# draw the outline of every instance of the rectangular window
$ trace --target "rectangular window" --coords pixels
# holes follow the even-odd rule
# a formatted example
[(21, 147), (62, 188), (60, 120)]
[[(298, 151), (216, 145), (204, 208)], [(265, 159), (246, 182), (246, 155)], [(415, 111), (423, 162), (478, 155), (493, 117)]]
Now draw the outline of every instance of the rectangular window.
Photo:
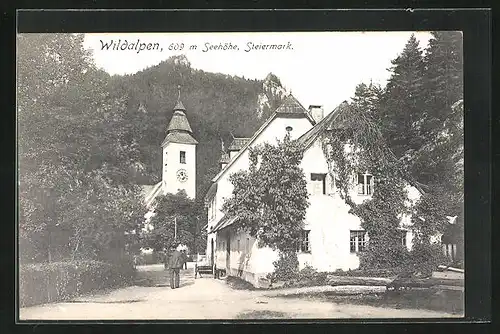
[(368, 195), (372, 195), (373, 191), (372, 190), (372, 181), (373, 177), (370, 175), (366, 175), (366, 190), (365, 194)]
[(311, 194), (313, 195), (317, 195), (326, 194), (326, 174), (312, 173), (311, 174)]
[(182, 164), (186, 164), (186, 152), (184, 151), (180, 151), (180, 163)]
[(214, 219), (215, 217), (215, 208), (216, 210), (215, 203), (215, 199), (216, 198), (212, 199), (212, 202), (211, 200), (209, 211), (210, 209), (209, 215), (210, 219)]
[(401, 242), (404, 247), (407, 247), (407, 231), (401, 231)]
[(240, 251), (240, 241), (238, 238), (237, 243), (237, 251)]
[(361, 195), (372, 195), (373, 191), (373, 176), (368, 174), (358, 173), (357, 184), (358, 194)]
[(363, 252), (365, 250), (366, 246), (366, 232), (364, 231), (350, 231), (350, 252), (353, 253)]
[(311, 251), (310, 244), (310, 230), (302, 230), (301, 235), (299, 242), (298, 249), (299, 252), (308, 253), (312, 252)]
[(250, 242), (249, 238), (246, 238), (246, 253), (249, 253), (250, 251)]

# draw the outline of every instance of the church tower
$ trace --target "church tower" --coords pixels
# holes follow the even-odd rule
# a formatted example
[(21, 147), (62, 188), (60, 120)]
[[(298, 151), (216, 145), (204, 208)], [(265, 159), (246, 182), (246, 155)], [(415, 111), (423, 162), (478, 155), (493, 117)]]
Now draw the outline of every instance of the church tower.
[(179, 93), (177, 102), (173, 110), (173, 115), (168, 126), (166, 137), (161, 145), (163, 156), (162, 189), (164, 194), (170, 193), (175, 194), (180, 190), (185, 190), (187, 196), (193, 199), (196, 197), (196, 145), (199, 143), (194, 139), (191, 127), (186, 116), (186, 110), (180, 100), (180, 85), (179, 88)]

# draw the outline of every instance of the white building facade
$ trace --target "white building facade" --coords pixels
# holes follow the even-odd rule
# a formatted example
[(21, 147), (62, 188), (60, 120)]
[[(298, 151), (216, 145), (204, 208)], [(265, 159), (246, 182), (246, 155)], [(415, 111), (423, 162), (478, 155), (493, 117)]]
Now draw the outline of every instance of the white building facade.
[[(265, 277), (274, 270), (273, 262), (277, 259), (278, 253), (266, 247), (259, 247), (256, 239), (242, 231), (238, 231), (233, 225), (235, 218), (224, 217), (221, 209), (224, 201), (232, 195), (233, 187), (228, 178), (232, 173), (249, 168), (249, 148), (267, 142), (272, 144), (276, 143), (276, 139), (282, 140), (287, 132), (303, 146), (304, 154), (301, 165), (306, 178), (310, 204), (308, 208), (298, 251), (299, 270), (308, 265), (319, 271), (330, 271), (355, 269), (359, 267), (359, 255), (364, 249), (369, 237), (362, 228), (358, 217), (349, 213), (349, 206), (340, 197), (334, 183), (330, 178), (328, 164), (323, 152), (320, 133), (334, 123), (336, 115), (344, 105), (340, 106), (324, 119), (321, 107), (311, 106), (308, 111), (290, 94), (275, 112), (251, 138), (237, 138), (229, 148), (229, 153), (224, 155), (221, 161), (221, 171), (214, 177), (212, 186), (206, 195), (205, 200), (208, 212), (207, 239), (207, 258), (218, 269), (225, 270), (227, 275), (239, 277), (257, 286), (265, 283)], [(369, 198), (373, 192), (373, 176), (367, 171), (356, 176), (352, 185), (351, 195), (353, 200), (358, 203)], [(412, 246), (412, 235), (409, 217), (401, 217), (401, 234), (396, 236), (409, 250)], [(407, 186), (410, 200), (415, 201), (419, 196), (418, 190)]]

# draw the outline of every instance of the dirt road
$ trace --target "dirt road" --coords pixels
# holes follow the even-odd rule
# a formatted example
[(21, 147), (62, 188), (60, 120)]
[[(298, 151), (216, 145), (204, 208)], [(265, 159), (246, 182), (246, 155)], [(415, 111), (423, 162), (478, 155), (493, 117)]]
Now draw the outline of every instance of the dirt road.
[[(369, 306), (338, 304), (302, 298), (276, 297), (276, 292), (262, 291), (233, 290), (223, 280), (216, 280), (210, 277), (194, 279), (194, 272), (191, 268), (182, 272), (180, 289), (172, 289), (164, 283), (153, 286), (133, 286), (91, 296), (80, 297), (70, 302), (48, 304), (20, 309), (20, 320), (154, 320), (177, 319), (242, 319), (275, 318), (369, 318), (457, 317), (455, 315), (424, 310), (406, 309), (395, 309)], [(162, 273), (162, 266), (150, 266), (141, 270), (143, 274)], [(162, 279), (166, 284), (167, 280)]]

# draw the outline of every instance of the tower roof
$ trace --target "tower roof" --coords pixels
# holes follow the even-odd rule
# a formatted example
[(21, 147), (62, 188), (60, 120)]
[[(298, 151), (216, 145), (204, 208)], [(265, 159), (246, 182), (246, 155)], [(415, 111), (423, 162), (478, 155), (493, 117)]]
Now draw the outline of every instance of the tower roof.
[[(171, 132), (172, 131), (185, 131), (191, 133), (192, 133), (192, 130), (188, 121), (186, 115), (183, 111), (174, 109), (175, 110), (172, 116), (172, 118), (169, 124), (167, 129), (167, 133)], [(177, 104), (176, 109), (178, 105), (182, 105), (183, 104), (179, 101)]]
[(178, 100), (173, 110), (176, 111), (183, 111), (185, 112), (186, 110), (184, 106), (180, 100)]
[(174, 132), (169, 132), (166, 136), (161, 146), (162, 146), (168, 142), (186, 144), (198, 144), (198, 143), (190, 133), (178, 131), (172, 131)]
[(183, 104), (180, 99), (180, 85), (179, 88), (179, 94), (177, 102), (173, 110), (173, 114), (169, 124), (167, 128), (167, 133), (166, 137), (162, 143), (162, 146), (169, 142), (183, 143), (190, 144), (197, 144), (197, 142), (192, 135), (193, 133), (185, 112), (186, 110)]

